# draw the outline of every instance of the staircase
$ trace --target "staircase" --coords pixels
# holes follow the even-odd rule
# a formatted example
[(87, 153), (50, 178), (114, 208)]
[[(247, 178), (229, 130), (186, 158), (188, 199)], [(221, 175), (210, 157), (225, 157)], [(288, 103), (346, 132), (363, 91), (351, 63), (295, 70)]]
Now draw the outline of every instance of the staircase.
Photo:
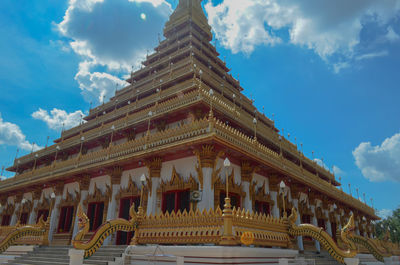
[[(34, 249), (34, 251), (28, 253), (13, 260), (7, 261), (9, 262), (5, 264), (33, 265), (69, 265), (69, 260), (68, 251), (72, 246), (41, 246)], [(102, 265), (108, 265), (108, 261), (114, 261), (116, 257), (121, 257), (125, 250), (126, 246), (103, 246), (92, 256), (85, 260), (83, 264)]]
[(299, 257), (308, 260), (313, 259), (311, 260), (315, 260), (315, 265), (343, 265), (337, 261), (332, 257), (330, 256), (328, 252), (324, 251), (320, 251), (322, 252), (318, 254), (314, 252), (309, 251), (305, 251), (304, 254), (300, 254)]

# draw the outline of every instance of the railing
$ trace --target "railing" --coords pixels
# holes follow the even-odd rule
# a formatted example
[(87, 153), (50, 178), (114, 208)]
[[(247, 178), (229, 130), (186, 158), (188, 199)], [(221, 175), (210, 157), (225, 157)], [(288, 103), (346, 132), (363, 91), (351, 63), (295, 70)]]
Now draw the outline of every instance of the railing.
[(323, 247), (327, 250), (330, 255), (340, 263), (345, 264), (344, 258), (352, 258), (357, 255), (356, 245), (349, 239), (354, 235), (353, 231), (355, 227), (354, 222), (354, 216), (352, 215), (349, 220), (349, 222), (345, 225), (341, 231), (341, 238), (345, 246), (349, 250), (344, 250), (339, 247), (330, 235), (323, 230), (323, 228), (319, 227), (309, 224), (304, 224), (296, 225), (297, 215), (296, 207), (295, 209), (293, 206), (291, 214), (288, 219), (289, 221), (289, 234), (292, 236), (309, 236), (320, 242)]
[(36, 225), (26, 225), (22, 226), (17, 224), (16, 226), (9, 226), (5, 227), (5, 226), (0, 227), (0, 253), (4, 252), (9, 247), (12, 245), (49, 245), (48, 239), (49, 225), (49, 221), (43, 221), (43, 217), (41, 217)]
[[(133, 205), (130, 209), (130, 220), (119, 219), (111, 220), (100, 226), (89, 241), (83, 242), (82, 240), (89, 230), (89, 220), (80, 207), (78, 208), (79, 226), (79, 232), (72, 242), (74, 247), (85, 251), (86, 258), (94, 254), (97, 249), (101, 246), (105, 238), (116, 231), (135, 231), (135, 234), (131, 241), (131, 245), (149, 244), (173, 244), (177, 245), (194, 244), (206, 244), (225, 245), (224, 240), (225, 236), (230, 236), (232, 241), (228, 245), (237, 245), (241, 244), (242, 236), (244, 232), (255, 234), (252, 244), (257, 246), (280, 247), (288, 247), (290, 241), (288, 233), (288, 226), (286, 220), (260, 214), (256, 213), (247, 213), (240, 209), (236, 209), (230, 210), (230, 203), (228, 208), (226, 204), (223, 212), (220, 208), (201, 211), (197, 210), (181, 211), (169, 213), (163, 213), (146, 216), (141, 206), (136, 214)], [(234, 231), (234, 235), (227, 235), (225, 231)], [(233, 222), (225, 222), (230, 219)]]

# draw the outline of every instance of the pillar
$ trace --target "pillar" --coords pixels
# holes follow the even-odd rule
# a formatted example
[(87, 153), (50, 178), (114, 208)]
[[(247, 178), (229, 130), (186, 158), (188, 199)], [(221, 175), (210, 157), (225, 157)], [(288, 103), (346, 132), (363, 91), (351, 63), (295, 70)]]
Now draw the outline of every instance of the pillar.
[(253, 175), (256, 169), (256, 168), (251, 166), (249, 162), (245, 161), (243, 161), (241, 165), (241, 179), (242, 185), (246, 194), (244, 200), (244, 207), (245, 209), (251, 211), (249, 212), (253, 212), (253, 205), (251, 196), (250, 191), (250, 186), (253, 180)]
[[(88, 196), (88, 192), (90, 184), (90, 176), (88, 175), (84, 175), (83, 177), (78, 180), (81, 197), (79, 202), (82, 206), (82, 209), (85, 213), (87, 210), (84, 204)], [(76, 215), (75, 219), (73, 226), (73, 231), (72, 238), (74, 238), (78, 232), (79, 227), (78, 226), (79, 217)], [(78, 211), (75, 213), (78, 214)]]
[(50, 217), (49, 239), (49, 242), (51, 242), (53, 238), (53, 235), (57, 227), (58, 221), (59, 209), (59, 205), (61, 201), (63, 195), (64, 187), (64, 183), (62, 182), (58, 182), (54, 188), (54, 192), (56, 196), (54, 200), (54, 201), (51, 202), (52, 206), (51, 212), (48, 214), (52, 215)]
[(279, 189), (279, 181), (280, 181), (276, 175), (273, 175), (269, 176), (269, 186), (270, 196), (274, 203), (272, 210), (272, 213), (273, 217), (278, 218), (280, 218), (280, 212), (278, 206), (278, 202), (277, 198)]
[(30, 225), (36, 224), (37, 215), (37, 211), (36, 209), (42, 193), (42, 189), (40, 188), (36, 188), (32, 193), (33, 206), (32, 207), (28, 222), (28, 224), (32, 224)]
[[(313, 213), (312, 224), (318, 227), (318, 222), (316, 216), (315, 210), (315, 206), (313, 205), (312, 204), (311, 209)], [(316, 249), (319, 254), (320, 252), (320, 245), (319, 241), (318, 241), (314, 239)]]
[[(304, 249), (303, 240), (302, 236), (298, 236), (297, 238), (298, 248), (300, 252), (304, 252)], [(293, 199), (293, 206), (296, 208), (297, 212), (299, 213), (298, 204), (298, 199)], [(300, 225), (301, 220), (300, 219), (300, 214), (299, 214), (297, 215), (296, 224), (296, 225)]]
[[(121, 177), (123, 172), (123, 168), (118, 166), (117, 166), (115, 167), (114, 167), (111, 174), (110, 175), (111, 185), (112, 185), (111, 189), (112, 189), (110, 201), (107, 211), (107, 216), (106, 220), (111, 220), (116, 219), (117, 215), (117, 208), (116, 195), (119, 191), (120, 189)], [(105, 245), (115, 244), (116, 237), (114, 236), (110, 236), (105, 239), (104, 244)]]
[(157, 189), (159, 188), (161, 181), (161, 172), (162, 162), (161, 158), (154, 158), (151, 160), (146, 162), (146, 167), (148, 168), (149, 176), (149, 180), (151, 181), (151, 185), (148, 184), (147, 186), (152, 188), (148, 190), (147, 212), (146, 210), (147, 215), (153, 214), (154, 215), (158, 213), (159, 212), (157, 200)]
[(194, 154), (197, 156), (197, 164), (196, 169), (200, 185), (199, 189), (202, 190), (202, 199), (198, 202), (197, 207), (200, 211), (204, 210), (214, 209), (214, 197), (213, 176), (217, 161), (220, 156), (225, 154), (222, 152), (218, 152), (214, 151), (214, 146), (210, 145), (203, 145), (201, 149), (194, 150)]
[(23, 192), (19, 192), (16, 196), (14, 202), (15, 206), (14, 208), (14, 212), (11, 218), (10, 225), (11, 226), (15, 225), (18, 221), (20, 213), (22, 209), (22, 205), (21, 203), (23, 196)]
[(329, 216), (329, 210), (326, 210), (325, 212), (327, 219), (327, 225), (326, 223), (327, 233), (332, 237), (333, 237), (333, 233), (331, 223)]
[(20, 207), (21, 203), (15, 203), (14, 212), (12, 215), (10, 222), (10, 226), (12, 226), (16, 225), (16, 224), (18, 220), (18, 216), (19, 218), (18, 214), (20, 210)]

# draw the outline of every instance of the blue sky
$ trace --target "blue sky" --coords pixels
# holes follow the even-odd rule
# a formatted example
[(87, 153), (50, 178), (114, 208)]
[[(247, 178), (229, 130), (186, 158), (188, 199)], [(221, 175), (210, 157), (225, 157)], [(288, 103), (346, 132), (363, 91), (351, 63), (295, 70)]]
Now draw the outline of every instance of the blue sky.
[[(290, 135), (291, 140), (303, 145), (304, 154), (322, 160), (331, 170), (334, 165), (337, 177), (341, 175), (344, 191), (349, 192), (348, 183), (352, 184), (353, 196), (357, 187), (361, 196), (365, 191), (369, 205), (372, 196), (375, 207), (386, 212), (400, 206), (400, 104), (400, 1), (393, 0), (383, 1), (335, 1), (335, 5), (315, 0), (303, 1), (225, 0), (209, 2), (203, 1), (217, 40), (217, 47), (235, 77), (239, 77), (246, 95), (255, 99), (255, 105), (269, 117), (274, 118), (277, 127)], [(18, 147), (20, 155), (30, 152), (34, 142), (34, 149), (45, 146), (47, 135), (52, 140), (58, 137), (63, 123), (66, 128), (76, 125), (88, 110), (91, 102), (95, 105), (110, 97), (132, 67), (137, 68), (147, 51), (157, 44), (157, 34), (162, 32), (163, 24), (178, 1), (150, 0), (120, 0), (22, 1), (2, 0), (0, 5), (0, 88), (2, 99), (0, 103), (0, 165), (11, 166)], [(4, 172), (3, 176), (10, 177), (12, 173)]]

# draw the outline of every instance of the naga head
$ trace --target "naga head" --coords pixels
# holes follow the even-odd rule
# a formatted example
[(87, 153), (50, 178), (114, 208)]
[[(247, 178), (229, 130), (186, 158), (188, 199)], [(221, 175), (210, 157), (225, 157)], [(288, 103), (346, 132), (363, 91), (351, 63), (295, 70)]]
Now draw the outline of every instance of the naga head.
[(290, 216), (288, 217), (289, 225), (294, 225), (297, 219), (297, 215), (298, 215), (295, 207), (292, 207), (292, 210)]
[(78, 223), (78, 227), (80, 230), (86, 227), (87, 226), (89, 226), (89, 219), (83, 210), (81, 204), (79, 204), (78, 207), (77, 211)]
[(353, 232), (355, 228), (354, 217), (354, 215), (352, 214), (349, 219), (346, 225), (342, 228), (342, 232), (347, 233), (345, 234), (349, 234)]
[(130, 221), (134, 221), (135, 220), (137, 215), (135, 209), (135, 205), (133, 202), (132, 204), (129, 211)]

